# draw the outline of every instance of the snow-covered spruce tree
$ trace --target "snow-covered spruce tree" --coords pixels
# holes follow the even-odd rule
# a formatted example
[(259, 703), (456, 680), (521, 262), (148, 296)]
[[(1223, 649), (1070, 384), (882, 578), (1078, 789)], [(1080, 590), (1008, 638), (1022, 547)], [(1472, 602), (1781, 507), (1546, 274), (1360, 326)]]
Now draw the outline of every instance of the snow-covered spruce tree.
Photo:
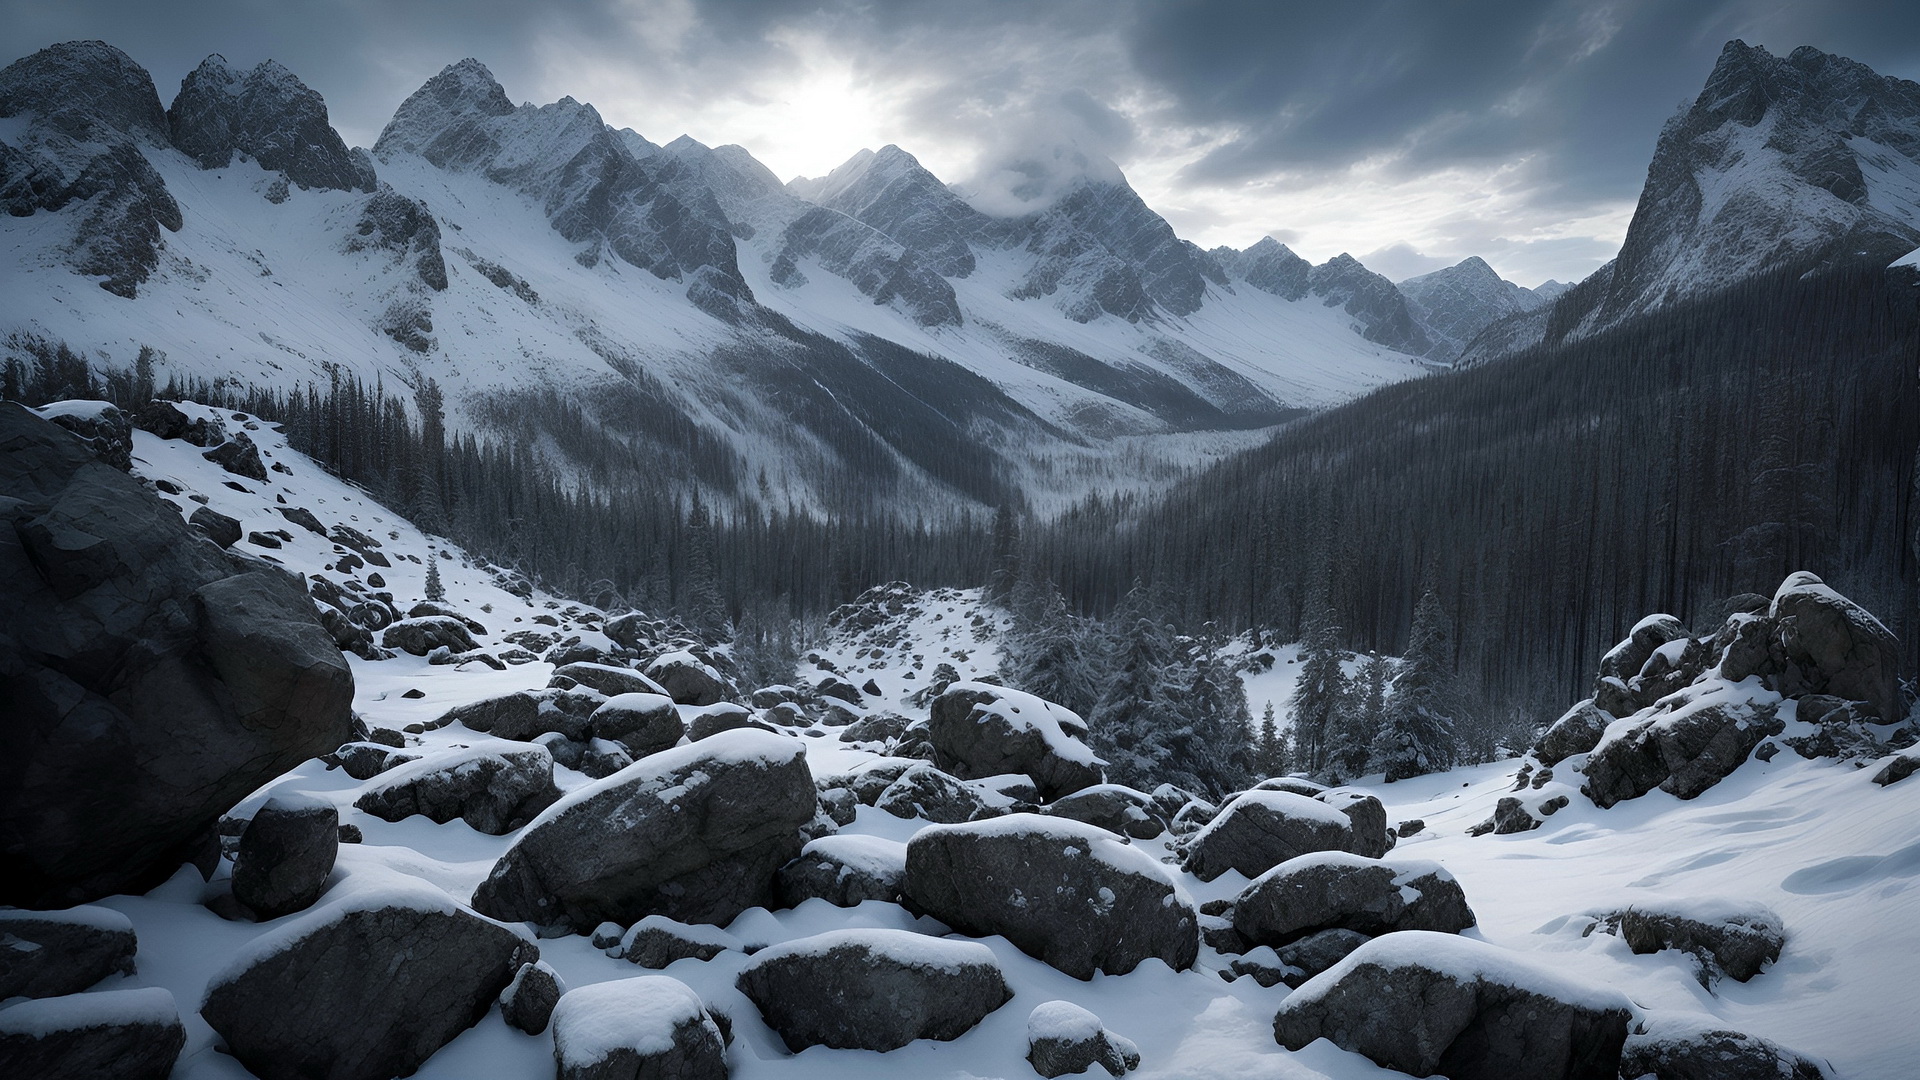
[(1328, 767), (1335, 769), (1348, 779), (1364, 774), (1372, 767), (1373, 744), (1383, 724), (1387, 684), (1391, 674), (1389, 662), (1374, 651), (1368, 655), (1356, 677), (1348, 681), (1348, 690), (1335, 714), (1329, 739)]
[(1003, 502), (997, 507), (992, 526), (991, 572), (985, 591), (985, 598), (992, 603), (1007, 604), (1021, 579), (1020, 566), (1020, 523), (1012, 506)]
[(448, 528), (442, 473), (445, 451), (445, 429), (443, 395), (435, 380), (429, 378), (415, 393), (415, 404), (419, 414), (421, 448), (413, 463), (409, 515), (412, 522), (424, 532), (444, 536)]
[(1380, 730), (1374, 741), (1372, 766), (1383, 769), (1388, 783), (1448, 768), (1456, 761), (1459, 748), (1454, 728), (1460, 709), (1452, 671), (1453, 655), (1451, 631), (1434, 590), (1425, 591), (1414, 612), (1408, 648), (1393, 684), (1392, 695), (1384, 707)]
[(425, 599), (434, 603), (444, 602), (446, 595), (436, 558), (430, 554), (425, 582)]
[(1002, 666), (1003, 676), (1010, 685), (1066, 707), (1085, 717), (1095, 708), (1097, 691), (1087, 653), (1086, 629), (1067, 609), (1064, 598), (1054, 584), (1023, 579), (1013, 595), (1014, 629), (1007, 642)]
[(1341, 629), (1333, 616), (1325, 580), (1317, 577), (1308, 594), (1303, 616), (1300, 667), (1290, 709), (1295, 748), (1301, 759), (1299, 765), (1317, 772), (1326, 767), (1335, 748), (1330, 741), (1335, 717), (1348, 693), (1348, 681), (1342, 669), (1339, 642)]
[(1185, 694), (1176, 694), (1172, 702), (1179, 722), (1162, 740), (1169, 750), (1164, 779), (1216, 797), (1245, 786), (1252, 768), (1249, 740), (1252, 724), (1243, 686), (1231, 663), (1221, 654), (1226, 641), (1213, 624), (1208, 624), (1196, 637), (1181, 640), (1174, 669), (1175, 686), (1185, 686)]
[(681, 593), (680, 611), (690, 626), (703, 635), (714, 638), (724, 635), (728, 621), (725, 602), (720, 592), (714, 558), (714, 547), (709, 513), (696, 491), (693, 497), (686, 524), (686, 558)]
[(1162, 781), (1169, 753), (1165, 741), (1166, 734), (1179, 723), (1165, 675), (1172, 659), (1172, 640), (1155, 599), (1138, 579), (1110, 620), (1111, 638), (1106, 658), (1104, 688), (1088, 718), (1093, 747), (1109, 762), (1108, 775), (1115, 782), (1150, 789)]

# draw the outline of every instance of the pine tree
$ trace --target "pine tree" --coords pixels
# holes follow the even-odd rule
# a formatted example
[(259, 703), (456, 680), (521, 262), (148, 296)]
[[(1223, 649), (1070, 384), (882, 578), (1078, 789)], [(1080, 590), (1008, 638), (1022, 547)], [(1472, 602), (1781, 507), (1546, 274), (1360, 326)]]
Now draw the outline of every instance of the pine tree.
[[(441, 480), (441, 472), (445, 454), (445, 439), (443, 395), (435, 380), (430, 378), (415, 392), (415, 401), (420, 417), (422, 447), (415, 462), (410, 519), (424, 532), (443, 536), (447, 530), (446, 505)], [(337, 426), (343, 430), (347, 425), (344, 417)], [(341, 395), (336, 387), (335, 398)]]
[(1277, 726), (1273, 702), (1269, 700), (1265, 705), (1254, 743), (1256, 770), (1262, 778), (1276, 776), (1278, 768), (1278, 740), (1280, 736)]
[(1172, 644), (1156, 601), (1137, 579), (1113, 619), (1113, 638), (1106, 666), (1111, 675), (1088, 720), (1095, 748), (1108, 760), (1111, 780), (1149, 789), (1161, 781), (1169, 752), (1164, 738), (1176, 722), (1166, 684), (1166, 671), (1172, 658)]
[(1339, 646), (1340, 629), (1331, 610), (1325, 580), (1317, 577), (1309, 589), (1306, 608), (1303, 613), (1301, 665), (1290, 709), (1295, 745), (1305, 767), (1316, 772), (1325, 767), (1334, 748), (1330, 743), (1331, 727), (1341, 702), (1348, 695), (1348, 681), (1342, 668), (1342, 656)]
[(1023, 580), (1014, 595), (1015, 627), (1006, 644), (1007, 652), (1001, 666), (1009, 684), (1088, 717), (1096, 705), (1097, 692), (1086, 651), (1086, 630), (1068, 611), (1059, 590), (1052, 583), (1038, 584)]
[(437, 603), (444, 602), (446, 597), (445, 590), (435, 557), (430, 554), (425, 583), (425, 600)]
[(992, 567), (984, 597), (991, 603), (1005, 604), (1009, 601), (1020, 578), (1020, 523), (1011, 505), (1003, 502), (997, 507), (992, 526)]
[(1371, 652), (1363, 663), (1357, 678), (1350, 681), (1349, 690), (1336, 713), (1330, 745), (1330, 763), (1350, 779), (1369, 771), (1373, 748), (1384, 718), (1387, 682), (1390, 676), (1389, 663), (1376, 652)]
[(1451, 632), (1435, 591), (1428, 589), (1415, 608), (1408, 649), (1393, 685), (1393, 695), (1384, 707), (1382, 724), (1373, 746), (1373, 765), (1383, 769), (1388, 783), (1444, 769), (1454, 764), (1459, 749), (1455, 729), (1459, 706), (1452, 673), (1453, 655)]
[(682, 614), (695, 630), (710, 636), (723, 634), (727, 624), (727, 611), (719, 588), (714, 559), (714, 547), (708, 511), (696, 491), (686, 521), (686, 555), (682, 594)]

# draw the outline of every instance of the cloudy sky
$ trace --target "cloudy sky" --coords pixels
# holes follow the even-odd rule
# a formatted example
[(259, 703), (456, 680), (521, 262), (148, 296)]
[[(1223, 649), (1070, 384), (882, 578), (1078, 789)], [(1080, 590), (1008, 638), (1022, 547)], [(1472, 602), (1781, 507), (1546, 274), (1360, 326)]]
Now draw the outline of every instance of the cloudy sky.
[(1724, 41), (1737, 37), (1782, 53), (1804, 44), (1850, 56), (1886, 74), (1920, 80), (1920, 4), (1910, 0), (1626, 0), (1582, 3), (1479, 0), (1059, 0), (1047, 3), (988, 0), (558, 0), (542, 4), (493, 0), (0, 0), (0, 64), (61, 39), (105, 38), (148, 67), (167, 102), (191, 67), (211, 51), (243, 65), (276, 58), (323, 94), (348, 143), (370, 145), (400, 100), (445, 65), (470, 54), (487, 63), (514, 99), (543, 103), (569, 94), (660, 143), (684, 133), (709, 144), (740, 143), (784, 177), (824, 174), (860, 148), (895, 143), (990, 205), (1006, 203), (1011, 161), (1110, 159), (1181, 235), (1204, 245), (1245, 246), (1269, 233), (1317, 262), (1346, 250), (1396, 280), (1478, 254), (1521, 284), (1585, 276), (1617, 250), (1662, 122), (1697, 93)]

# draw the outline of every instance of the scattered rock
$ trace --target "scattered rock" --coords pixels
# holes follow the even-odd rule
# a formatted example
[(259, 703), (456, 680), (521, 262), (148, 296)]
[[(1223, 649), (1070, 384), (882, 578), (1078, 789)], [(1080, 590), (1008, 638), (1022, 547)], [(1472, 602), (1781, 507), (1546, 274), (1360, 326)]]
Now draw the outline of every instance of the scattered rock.
[(338, 811), (331, 803), (305, 796), (279, 795), (269, 799), (254, 814), (240, 838), (232, 878), (233, 898), (264, 921), (309, 908), (324, 892), (338, 854), (339, 839)]
[(773, 873), (799, 853), (798, 829), (814, 818), (814, 788), (801, 741), (758, 731), (735, 731), (654, 755), (612, 779), (569, 793), (508, 849), (473, 898), (480, 912), (508, 921), (563, 922), (585, 929), (604, 921), (631, 922), (654, 912), (690, 921), (728, 922), (744, 909), (771, 900)]
[(956, 682), (932, 702), (928, 729), (938, 768), (966, 780), (1008, 773), (1021, 773), (1030, 776), (1048, 801), (1103, 782), (1103, 763), (1085, 746), (1086, 723), (1071, 711), (1029, 694), (979, 682)]
[(1022, 950), (1075, 977), (1089, 980), (1095, 971), (1124, 975), (1149, 958), (1157, 958), (1177, 970), (1191, 966), (1198, 953), (1198, 914), (1191, 900), (1156, 860), (1103, 829), (1078, 822), (1029, 814), (1014, 814), (984, 822), (922, 828), (908, 844), (903, 895), (912, 906), (971, 936), (1003, 935)]
[(663, 969), (680, 960), (691, 958), (705, 962), (730, 949), (739, 950), (744, 947), (736, 937), (716, 927), (681, 923), (660, 915), (648, 915), (629, 928), (611, 954), (646, 968)]
[(528, 1035), (539, 1035), (547, 1029), (555, 1008), (567, 989), (553, 968), (544, 961), (523, 963), (499, 999), (503, 1018), (508, 1025)]
[(920, 1038), (947, 1042), (967, 1032), (1013, 996), (991, 951), (982, 944), (937, 938), (902, 930), (853, 929), (835, 931), (774, 946), (756, 954), (739, 976), (738, 986), (792, 1052), (819, 1044), (840, 1049), (894, 1050)]
[(193, 511), (188, 519), (189, 523), (222, 548), (230, 548), (242, 538), (242, 526), (236, 519), (213, 510), (206, 506), (201, 506)]
[(1920, 771), (1920, 752), (1910, 749), (1889, 759), (1884, 766), (1873, 775), (1872, 782), (1883, 787), (1896, 783), (1907, 778)]
[(1083, 1073), (1098, 1063), (1112, 1076), (1120, 1076), (1138, 1067), (1141, 1059), (1137, 1046), (1131, 1041), (1105, 1028), (1097, 1015), (1071, 1002), (1056, 1000), (1037, 1005), (1028, 1019), (1028, 1060), (1040, 1076), (1051, 1079), (1062, 1075)]
[(1112, 784), (1101, 784), (1078, 791), (1054, 801), (1044, 812), (1051, 816), (1067, 818), (1098, 826), (1114, 833), (1143, 840), (1153, 839), (1167, 830), (1158, 813), (1159, 808), (1152, 797), (1134, 789)]
[(1282, 946), (1318, 931), (1343, 928), (1371, 936), (1406, 930), (1425, 930), (1453, 934), (1477, 924), (1458, 882), (1436, 863), (1409, 860), (1383, 861), (1342, 852), (1318, 852), (1293, 859), (1256, 878), (1233, 903), (1233, 927), (1253, 945)]
[(684, 984), (667, 976), (642, 976), (579, 987), (562, 996), (552, 1015), (557, 1080), (726, 1080), (725, 1045), (720, 1028), (697, 994)]
[(1831, 1071), (1797, 1052), (1757, 1036), (1721, 1027), (1709, 1018), (1655, 1014), (1640, 1025), (1646, 1029), (1629, 1035), (1623, 1050), (1619, 1076), (1639, 1078), (1650, 1077), (1665, 1080), (1829, 1080)]
[(530, 741), (536, 736), (551, 729), (543, 724), (541, 697), (531, 692), (521, 691), (472, 702), (449, 709), (436, 721), (440, 727), (457, 721), (473, 731), (492, 734), (498, 738), (514, 741)]
[(553, 776), (554, 760), (546, 748), (535, 744), (512, 748), (490, 744), (435, 753), (391, 770), (354, 802), (358, 809), (388, 821), (400, 821), (417, 813), (442, 824), (458, 818), (480, 832), (499, 836), (523, 826), (560, 797)]
[(906, 845), (872, 836), (834, 835), (811, 840), (796, 859), (780, 869), (776, 884), (781, 903), (795, 907), (809, 899), (820, 898), (835, 906), (850, 907), (871, 899), (893, 903), (899, 899), (905, 874)]
[(430, 616), (416, 619), (405, 619), (388, 626), (383, 633), (380, 643), (387, 648), (397, 649), (416, 656), (425, 656), (440, 648), (446, 648), (455, 653), (463, 653), (478, 648), (465, 625), (456, 619), (443, 616)]
[(1608, 726), (1615, 718), (1595, 705), (1594, 699), (1588, 698), (1576, 704), (1560, 717), (1540, 736), (1532, 750), (1533, 755), (1542, 765), (1550, 767), (1572, 756), (1590, 752), (1599, 742)]
[(132, 923), (122, 913), (103, 907), (83, 906), (65, 910), (44, 912), (20, 910), (0, 911), (0, 1000), (17, 997), (42, 998), (78, 993), (114, 974), (131, 975), (135, 972), (136, 936)]
[(326, 529), (312, 512), (304, 508), (283, 506), (275, 508), (286, 520), (317, 535), (325, 535)]
[(581, 661), (560, 665), (554, 673), (555, 683), (563, 679), (592, 689), (610, 697), (633, 693), (669, 696), (660, 685), (640, 673), (627, 668), (606, 664)]
[[(485, 626), (448, 605), (432, 601), (421, 601), (412, 606), (407, 613), (407, 618), (419, 618), (433, 616), (449, 617), (458, 620), (473, 634), (482, 635), (488, 633)], [(368, 577), (369, 584), (373, 584), (377, 574)]]
[(646, 667), (648, 676), (658, 683), (677, 704), (695, 706), (714, 705), (732, 696), (732, 689), (714, 668), (689, 652), (678, 651), (662, 654)]
[(1396, 837), (1388, 832), (1386, 812), (1383, 804), (1374, 796), (1355, 791), (1336, 789), (1323, 792), (1317, 796), (1318, 800), (1338, 810), (1348, 818), (1353, 834), (1347, 850), (1369, 858), (1383, 857), (1392, 847)]
[(590, 714), (587, 725), (592, 737), (617, 742), (636, 760), (676, 746), (686, 731), (674, 702), (666, 696), (652, 693), (621, 693), (608, 698)]
[(739, 705), (724, 702), (704, 708), (687, 723), (687, 737), (695, 742), (723, 731), (745, 728), (753, 728), (772, 731), (774, 727), (754, 721), (750, 711)]
[(168, 990), (151, 987), (42, 998), (16, 1004), (0, 1011), (0, 1073), (15, 1078), (112, 1078), (116, 1080), (167, 1080), (187, 1039), (175, 1000)]
[(1281, 980), (1295, 989), (1309, 979), (1332, 967), (1370, 939), (1367, 935), (1352, 930), (1336, 928), (1318, 931), (1275, 949), (1277, 960), (1286, 968)]
[(1785, 729), (1776, 715), (1777, 696), (1735, 685), (1711, 684), (1699, 695), (1670, 712), (1655, 714), (1634, 724), (1613, 728), (1590, 754), (1584, 767), (1586, 780), (1581, 789), (1602, 808), (1640, 796), (1657, 787), (1682, 799), (1695, 798), (1735, 770), (1764, 739)]
[(256, 446), (244, 432), (236, 432), (229, 441), (203, 453), (205, 459), (220, 466), (227, 472), (265, 483), (268, 478), (267, 471)]
[(980, 795), (953, 777), (923, 762), (906, 770), (876, 798), (874, 805), (896, 817), (911, 819), (917, 818), (940, 824), (951, 824), (973, 820), (987, 808)]
[(1691, 954), (1697, 966), (1696, 978), (1708, 989), (1722, 975), (1743, 983), (1758, 975), (1764, 966), (1777, 960), (1786, 940), (1780, 917), (1763, 905), (1733, 901), (1695, 898), (1664, 908), (1657, 902), (1600, 915), (1595, 930), (1619, 935), (1637, 955), (1670, 949)]
[(1231, 868), (1251, 878), (1300, 855), (1320, 851), (1349, 851), (1356, 843), (1352, 823), (1346, 814), (1313, 798), (1289, 792), (1255, 789), (1233, 798), (1209, 824), (1193, 835), (1186, 848), (1183, 868), (1205, 881), (1212, 881)]

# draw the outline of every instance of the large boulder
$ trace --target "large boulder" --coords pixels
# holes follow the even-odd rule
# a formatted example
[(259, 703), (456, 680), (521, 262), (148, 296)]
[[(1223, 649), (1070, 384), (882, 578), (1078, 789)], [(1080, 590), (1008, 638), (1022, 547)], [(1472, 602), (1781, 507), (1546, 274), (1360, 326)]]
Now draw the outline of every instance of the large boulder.
[(1032, 778), (1045, 800), (1052, 800), (1104, 781), (1103, 763), (1086, 745), (1087, 728), (1083, 720), (1071, 711), (1030, 694), (984, 683), (956, 682), (932, 702), (929, 725), (936, 767), (966, 780), (1019, 772)]
[(607, 950), (608, 954), (646, 968), (663, 969), (681, 960), (690, 958), (705, 962), (729, 950), (744, 949), (744, 943), (726, 931), (714, 926), (684, 924), (660, 915), (650, 915), (633, 924), (621, 937), (616, 945)]
[(1816, 693), (1868, 703), (1882, 722), (1894, 723), (1906, 716), (1899, 683), (1900, 655), (1897, 640), (1878, 619), (1854, 602), (1834, 591), (1810, 572), (1790, 574), (1777, 591), (1770, 607), (1775, 648), (1782, 662), (1774, 688), (1790, 698)]
[(0, 1000), (16, 997), (42, 998), (77, 993), (114, 974), (134, 974), (137, 941), (133, 925), (125, 915), (108, 908), (85, 906), (59, 911), (43, 912), (16, 910), (0, 911)]
[(529, 1035), (539, 1035), (546, 1030), (560, 998), (567, 992), (567, 988), (554, 969), (544, 961), (535, 961), (522, 964), (499, 999), (503, 1019), (509, 1026)]
[(949, 824), (969, 821), (986, 811), (986, 802), (980, 794), (938, 768), (922, 763), (907, 770), (881, 793), (874, 803), (875, 807), (901, 818), (916, 818), (940, 824)]
[(1232, 868), (1251, 878), (1300, 855), (1321, 851), (1348, 851), (1357, 846), (1353, 823), (1345, 813), (1315, 798), (1284, 791), (1254, 789), (1236, 797), (1186, 843), (1183, 867), (1204, 881), (1212, 881)]
[(322, 895), (334, 867), (339, 846), (339, 814), (332, 803), (306, 796), (282, 795), (271, 798), (255, 812), (239, 839), (232, 879), (233, 898), (261, 919), (272, 919), (308, 908)]
[(960, 1037), (1013, 997), (993, 953), (987, 946), (891, 929), (850, 929), (830, 932), (785, 943), (758, 952), (738, 976), (738, 986), (792, 1052), (812, 1046), (890, 1051), (918, 1039), (947, 1041)]
[(606, 920), (627, 924), (655, 912), (686, 921), (726, 923), (745, 909), (771, 901), (774, 872), (800, 852), (799, 829), (812, 819), (817, 804), (801, 741), (760, 731), (738, 730), (650, 756), (605, 779), (569, 793), (532, 823), (500, 859), (474, 895), (474, 908), (502, 920), (568, 924), (585, 931)]
[(970, 936), (1002, 935), (1022, 950), (1081, 980), (1091, 979), (1095, 971), (1124, 975), (1151, 957), (1180, 970), (1192, 964), (1199, 950), (1198, 913), (1191, 899), (1157, 860), (1097, 826), (1032, 814), (1015, 814), (983, 822), (922, 828), (908, 843), (903, 893), (909, 904)]
[(1696, 976), (1705, 988), (1723, 976), (1745, 983), (1761, 972), (1764, 966), (1778, 959), (1786, 938), (1780, 917), (1762, 904), (1725, 899), (1692, 897), (1684, 900), (1654, 900), (1599, 915), (1596, 930), (1619, 935), (1637, 955), (1672, 949), (1689, 954), (1696, 964)]
[(1141, 1058), (1138, 1049), (1132, 1041), (1105, 1028), (1097, 1015), (1071, 1002), (1056, 999), (1036, 1006), (1029, 1016), (1027, 1059), (1039, 1075), (1050, 1079), (1064, 1075), (1084, 1073), (1098, 1063), (1112, 1076), (1120, 1076), (1138, 1067)]
[(187, 1038), (173, 995), (165, 989), (152, 987), (53, 997), (23, 1002), (0, 1011), (0, 1075), (15, 1078), (145, 1080), (165, 1080), (171, 1073)]
[(548, 749), (539, 745), (495, 743), (431, 754), (387, 771), (354, 802), (358, 809), (391, 822), (418, 814), (442, 824), (458, 818), (480, 832), (499, 836), (523, 826), (560, 797), (553, 775), (554, 761)]
[(715, 668), (690, 652), (676, 651), (659, 655), (647, 667), (647, 675), (665, 689), (674, 702), (681, 705), (702, 706), (714, 705), (733, 696), (733, 689)]
[(1255, 879), (1233, 903), (1233, 928), (1252, 945), (1281, 946), (1323, 930), (1345, 929), (1373, 936), (1397, 931), (1424, 930), (1455, 934), (1477, 923), (1455, 878), (1436, 863), (1411, 860), (1384, 861), (1341, 852), (1319, 852), (1292, 859)]
[(868, 900), (892, 902), (899, 898), (905, 873), (906, 845), (878, 837), (850, 834), (825, 836), (808, 842), (798, 857), (779, 871), (777, 884), (780, 902), (795, 907), (809, 899), (823, 899), (836, 906), (849, 907)]
[(1595, 700), (1600, 708), (1617, 717), (1627, 716), (1641, 707), (1629, 685), (1630, 680), (1638, 676), (1656, 650), (1669, 643), (1686, 638), (1685, 630), (1676, 618), (1667, 614), (1649, 615), (1634, 626), (1628, 637), (1617, 644), (1602, 659), (1596, 685)]
[(636, 693), (669, 696), (663, 687), (639, 672), (616, 665), (586, 661), (577, 661), (559, 666), (554, 672), (553, 679), (556, 685), (576, 684), (587, 687), (610, 697)]
[(1619, 992), (1578, 982), (1489, 944), (1449, 934), (1411, 931), (1377, 937), (1293, 992), (1281, 1005), (1273, 1024), (1277, 1042), (1296, 1051), (1323, 1037), (1382, 1066), (1415, 1076), (1442, 1075), (1454, 1080), (1617, 1080), (1632, 1007)]
[(439, 719), (437, 727), (457, 722), (476, 732), (489, 733), (498, 738), (515, 741), (530, 741), (539, 735), (556, 728), (552, 726), (543, 707), (547, 702), (541, 695), (525, 690), (466, 703), (447, 710)]
[(1388, 832), (1386, 808), (1376, 796), (1347, 789), (1333, 789), (1315, 796), (1316, 800), (1338, 810), (1347, 817), (1353, 832), (1346, 851), (1371, 858), (1383, 857), (1392, 847), (1396, 838)]
[(1583, 791), (1602, 808), (1645, 794), (1657, 787), (1682, 799), (1693, 799), (1732, 773), (1765, 738), (1780, 733), (1785, 727), (1776, 714), (1779, 696), (1749, 685), (1701, 684), (1700, 693), (1671, 710), (1615, 723), (1587, 757)]
[(383, 647), (400, 650), (416, 656), (425, 656), (442, 647), (454, 653), (462, 653), (479, 648), (467, 627), (458, 619), (448, 616), (424, 616), (400, 620), (387, 627), (382, 634), (381, 643)]
[(100, 460), (123, 472), (130, 471), (133, 444), (131, 423), (126, 414), (108, 402), (93, 400), (72, 400), (57, 402), (38, 408), (35, 412), (78, 436)]
[(208, 836), (219, 815), (270, 779), (351, 739), (352, 674), (297, 580), (270, 564), (224, 552), (190, 532), (177, 513), (126, 474), (100, 462), (73, 435), (11, 403), (0, 404), (0, 616), (0, 700), (6, 701), (7, 722), (0, 725), (0, 903), (55, 907), (148, 887), (167, 876)]
[(1597, 746), (1614, 717), (1597, 707), (1591, 697), (1576, 704), (1552, 724), (1539, 738), (1532, 749), (1533, 756), (1543, 765), (1550, 767), (1572, 756), (1589, 752)]
[(1072, 819), (1101, 827), (1117, 834), (1143, 840), (1153, 839), (1167, 830), (1159, 808), (1152, 796), (1121, 785), (1101, 784), (1078, 791), (1054, 801), (1045, 811), (1048, 815)]
[(640, 976), (579, 987), (564, 994), (552, 1014), (557, 1080), (726, 1080), (725, 1043), (721, 1028), (697, 994), (687, 985), (667, 976)]
[(673, 700), (663, 695), (648, 693), (622, 693), (610, 697), (589, 716), (588, 725), (592, 737), (617, 742), (622, 745), (635, 760), (672, 747), (687, 733)]
[(1725, 1027), (1710, 1017), (1656, 1013), (1642, 1021), (1626, 1041), (1621, 1060), (1620, 1076), (1661, 1080), (1831, 1080), (1831, 1069), (1773, 1041)]
[(261, 1080), (381, 1080), (410, 1074), (438, 1049), (484, 1016), (523, 964), (537, 959), (537, 949), (512, 931), (459, 906), (444, 893), (412, 877), (367, 868), (349, 875), (326, 903), (247, 944), (211, 982), (201, 1014), (226, 1043), (232, 1054)]

